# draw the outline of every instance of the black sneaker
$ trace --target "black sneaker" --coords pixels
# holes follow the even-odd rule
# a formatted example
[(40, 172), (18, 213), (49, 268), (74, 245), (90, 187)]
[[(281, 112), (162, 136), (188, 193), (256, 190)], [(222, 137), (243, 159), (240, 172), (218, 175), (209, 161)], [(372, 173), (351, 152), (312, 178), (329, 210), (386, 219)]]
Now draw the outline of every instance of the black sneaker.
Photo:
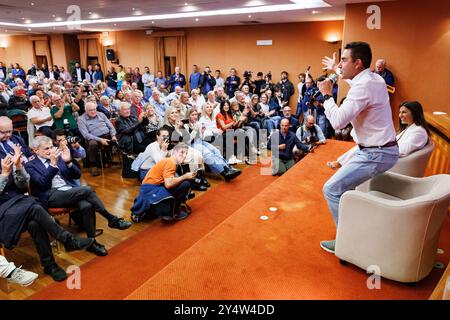
[(44, 272), (52, 277), (54, 281), (60, 282), (65, 280), (67, 278), (67, 274), (66, 273), (60, 266), (55, 263), (51, 263), (53, 264), (47, 266), (44, 268)]
[(108, 253), (105, 247), (105, 246), (102, 245), (95, 241), (94, 242), (91, 246), (86, 249), (89, 252), (91, 252), (97, 255), (98, 256), (106, 256)]
[(111, 228), (115, 228), (120, 230), (124, 230), (129, 228), (130, 226), (131, 228), (132, 223), (123, 219), (124, 218), (118, 218), (108, 223), (108, 226)]
[(83, 238), (76, 236), (70, 236), (68, 240), (64, 243), (64, 247), (66, 252), (70, 252), (72, 251), (85, 249), (92, 245), (95, 239), (91, 238)]

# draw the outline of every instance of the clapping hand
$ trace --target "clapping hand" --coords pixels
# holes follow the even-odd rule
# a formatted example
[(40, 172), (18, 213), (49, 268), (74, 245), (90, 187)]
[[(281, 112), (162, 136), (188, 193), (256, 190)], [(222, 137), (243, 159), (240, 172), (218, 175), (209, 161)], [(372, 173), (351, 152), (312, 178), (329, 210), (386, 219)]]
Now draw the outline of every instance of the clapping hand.
[(1, 161), (1, 175), (5, 177), (8, 177), (10, 174), (12, 170), (12, 167), (13, 163), (11, 155), (7, 154)]
[(334, 71), (336, 72), (337, 65), (336, 60), (336, 52), (333, 53), (333, 58), (332, 58), (325, 56), (322, 60), (322, 64), (324, 65), (323, 69), (326, 70)]
[(67, 163), (71, 161), (72, 160), (70, 150), (67, 145), (68, 144), (62, 144), (60, 145), (61, 151), (61, 157), (63, 161)]
[(57, 166), (58, 158), (61, 154), (61, 152), (58, 148), (54, 147), (53, 147), (50, 152), (50, 164), (55, 167)]
[(22, 151), (22, 147), (18, 144), (14, 144), (13, 148), (14, 150), (14, 156), (12, 157), (12, 161), (16, 167), (16, 169), (22, 168), (21, 167), (22, 163), (21, 158), (23, 154)]

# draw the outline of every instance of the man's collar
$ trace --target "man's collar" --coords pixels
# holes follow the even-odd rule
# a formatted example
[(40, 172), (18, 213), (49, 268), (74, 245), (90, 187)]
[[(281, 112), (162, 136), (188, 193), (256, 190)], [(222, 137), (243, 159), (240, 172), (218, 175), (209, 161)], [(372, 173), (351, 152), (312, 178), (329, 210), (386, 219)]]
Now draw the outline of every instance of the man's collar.
[(351, 82), (354, 82), (359, 80), (360, 79), (366, 74), (370, 72), (371, 72), (370, 69), (371, 68), (367, 68), (365, 69), (359, 73), (352, 79), (351, 78)]

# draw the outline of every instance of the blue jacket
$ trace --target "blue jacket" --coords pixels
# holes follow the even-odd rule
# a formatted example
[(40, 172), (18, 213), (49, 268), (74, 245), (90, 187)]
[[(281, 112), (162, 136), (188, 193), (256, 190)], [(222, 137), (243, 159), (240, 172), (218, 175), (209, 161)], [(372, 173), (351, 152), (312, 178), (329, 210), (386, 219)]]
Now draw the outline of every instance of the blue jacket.
[(191, 74), (189, 79), (190, 85), (190, 89), (192, 90), (198, 88), (200, 84), (200, 81), (201, 73), (197, 72), (198, 73), (193, 73)]
[(132, 214), (140, 215), (144, 213), (150, 209), (151, 205), (156, 204), (164, 200), (169, 199), (174, 199), (173, 195), (162, 185), (148, 184), (142, 184), (139, 195), (137, 197), (134, 201), (134, 203), (131, 209)]
[(175, 73), (170, 76), (168, 83), (171, 87), (171, 92), (173, 92), (174, 91), (176, 86), (180, 86), (183, 89), (186, 84), (186, 79), (184, 75), (180, 73), (178, 76), (178, 80), (177, 81), (177, 76)]
[(73, 187), (77, 187), (78, 186), (74, 179), (80, 179), (81, 175), (81, 171), (77, 166), (73, 165), (69, 168), (61, 158), (58, 159), (57, 168), (50, 166), (46, 167), (38, 157), (26, 163), (25, 168), (30, 176), (30, 186), (31, 194), (39, 198), (44, 207), (48, 209), (48, 202), (49, 192), (52, 187), (52, 179), (58, 174), (65, 180), (67, 184)]

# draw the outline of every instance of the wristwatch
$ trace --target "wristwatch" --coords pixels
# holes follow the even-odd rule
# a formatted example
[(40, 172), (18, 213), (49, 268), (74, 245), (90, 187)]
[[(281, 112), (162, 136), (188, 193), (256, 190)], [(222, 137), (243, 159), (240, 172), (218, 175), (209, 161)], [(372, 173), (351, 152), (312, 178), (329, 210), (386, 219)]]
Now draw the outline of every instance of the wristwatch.
[(323, 96), (325, 101), (332, 97), (331, 95), (326, 94)]

